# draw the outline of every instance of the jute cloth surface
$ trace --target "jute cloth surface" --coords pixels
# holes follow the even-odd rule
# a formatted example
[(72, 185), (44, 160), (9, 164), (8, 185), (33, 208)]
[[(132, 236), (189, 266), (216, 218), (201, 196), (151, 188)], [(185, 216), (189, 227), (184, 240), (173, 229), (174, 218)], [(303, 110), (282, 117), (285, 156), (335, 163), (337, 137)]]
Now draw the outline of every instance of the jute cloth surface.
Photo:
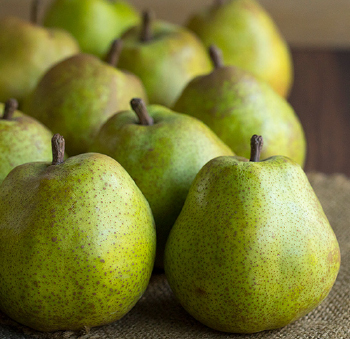
[(342, 175), (334, 175), (330, 176), (315, 173), (309, 174), (309, 178), (334, 230), (340, 245), (342, 257), (341, 268), (334, 287), (324, 302), (309, 314), (290, 325), (278, 330), (261, 332), (256, 334), (246, 335), (228, 334), (215, 331), (206, 327), (187, 314), (174, 297), (163, 274), (154, 274), (146, 292), (136, 305), (125, 317), (110, 325), (79, 332), (70, 332), (40, 333), (27, 328), (12, 321), (2, 314), (0, 318), (0, 338), (13, 339), (110, 339), (138, 338), (142, 339), (159, 338), (177, 338), (182, 339), (205, 338), (272, 339), (350, 339), (350, 180)]

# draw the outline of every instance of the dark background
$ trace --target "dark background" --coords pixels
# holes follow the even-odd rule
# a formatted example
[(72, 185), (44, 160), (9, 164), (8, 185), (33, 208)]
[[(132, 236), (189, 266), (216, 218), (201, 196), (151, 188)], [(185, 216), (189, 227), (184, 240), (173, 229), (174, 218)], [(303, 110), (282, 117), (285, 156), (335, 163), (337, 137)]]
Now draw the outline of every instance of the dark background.
[(294, 62), (295, 80), (289, 100), (300, 119), (304, 128), (308, 145), (308, 150), (305, 171), (318, 171), (326, 173), (343, 173), (350, 177), (350, 153), (349, 149), (350, 133), (350, 51), (342, 51), (310, 49), (294, 49), (292, 51)]

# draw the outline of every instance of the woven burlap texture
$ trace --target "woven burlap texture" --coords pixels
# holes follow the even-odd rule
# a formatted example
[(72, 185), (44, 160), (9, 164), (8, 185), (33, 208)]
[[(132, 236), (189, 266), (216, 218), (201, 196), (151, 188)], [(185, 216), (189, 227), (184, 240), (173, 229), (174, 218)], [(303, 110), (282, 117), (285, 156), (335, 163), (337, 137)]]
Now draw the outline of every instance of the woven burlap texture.
[(189, 315), (184, 310), (174, 297), (163, 274), (154, 274), (146, 292), (136, 305), (124, 318), (110, 325), (79, 332), (71, 332), (39, 333), (15, 323), (5, 316), (0, 316), (0, 339), (15, 339), (116, 339), (133, 338), (138, 339), (169, 338), (190, 339), (194, 338), (267, 339), (350, 339), (350, 180), (342, 175), (334, 175), (328, 176), (317, 173), (312, 173), (308, 175), (313, 187), (335, 232), (341, 248), (342, 260), (340, 271), (334, 286), (329, 295), (323, 303), (306, 316), (291, 324), (279, 330), (267, 331), (249, 335), (242, 335), (222, 333), (212, 330), (201, 324)]

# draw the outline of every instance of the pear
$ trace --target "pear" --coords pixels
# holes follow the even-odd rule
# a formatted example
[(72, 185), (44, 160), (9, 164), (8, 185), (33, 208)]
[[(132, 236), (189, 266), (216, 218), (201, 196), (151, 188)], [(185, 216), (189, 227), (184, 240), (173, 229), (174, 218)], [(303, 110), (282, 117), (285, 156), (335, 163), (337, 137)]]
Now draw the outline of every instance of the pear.
[(121, 46), (121, 40), (116, 40), (112, 44), (109, 56), (109, 62), (105, 62), (93, 55), (82, 53), (62, 61), (49, 70), (43, 77), (35, 89), (24, 103), (23, 109), (25, 113), (36, 118), (50, 128), (53, 132), (62, 134), (67, 141), (67, 154), (74, 155), (86, 152), (102, 124), (112, 115), (118, 111), (128, 109), (130, 98), (137, 96), (147, 100), (147, 96), (144, 87), (139, 78), (132, 74), (115, 68)]
[(213, 45), (209, 50), (215, 69), (209, 74), (195, 78), (187, 85), (173, 107), (175, 111), (185, 113), (200, 119), (206, 124), (238, 155), (248, 158), (250, 154), (249, 142), (251, 135), (256, 134), (266, 135), (265, 140), (265, 147), (260, 155), (264, 159), (277, 154), (289, 157), (302, 166), (304, 165), (306, 154), (306, 142), (303, 128), (295, 112), (288, 102), (280, 96), (265, 82), (259, 80), (249, 73), (234, 66), (225, 66), (221, 56), (221, 50)]
[(197, 175), (192, 185), (181, 213), (170, 233), (165, 251), (165, 272), (171, 288), (185, 309), (200, 322), (216, 330), (237, 333), (250, 333), (282, 327), (307, 314), (324, 300), (334, 284), (340, 265), (340, 253), (337, 239), (305, 174), (298, 164), (285, 156), (275, 156), (259, 162), (262, 139), (255, 134), (252, 138), (252, 150), (250, 160), (240, 157), (217, 157), (206, 164)]
[(121, 112), (111, 117), (101, 128), (91, 150), (109, 155), (118, 161), (127, 171), (134, 180), (145, 196), (150, 204), (155, 220), (157, 232), (157, 252), (155, 265), (158, 269), (163, 267), (163, 254), (166, 241), (170, 230), (180, 212), (194, 177), (204, 164), (215, 157), (223, 155), (233, 155), (232, 151), (206, 126), (198, 120), (185, 115), (173, 112), (165, 107), (158, 105), (150, 105), (146, 107), (142, 99), (132, 99), (131, 104), (133, 111)]
[(162, 21), (155, 21), (152, 17), (152, 12), (147, 11), (143, 13), (142, 25), (132, 28), (122, 35), (124, 46), (120, 56), (119, 67), (128, 70), (140, 77), (145, 86), (151, 104), (158, 104), (169, 107), (173, 104), (183, 88), (189, 80), (198, 75), (207, 73), (212, 70), (212, 65), (204, 47), (200, 40), (190, 31), (182, 27)]
[[(37, 16), (33, 9), (32, 18), (33, 22), (26, 21), (15, 17), (5, 17), (0, 22), (0, 44), (1, 48), (0, 55), (0, 102), (4, 102), (9, 98), (14, 97), (21, 103), (28, 94), (34, 88), (41, 77), (49, 68), (58, 62), (79, 52), (79, 46), (75, 39), (67, 32), (60, 29), (47, 29), (39, 26), (36, 21)], [(34, 8), (37, 3), (33, 1)]]
[(225, 64), (230, 65), (235, 65), (252, 73), (257, 77), (269, 83), (276, 92), (285, 97), (289, 94), (293, 80), (293, 67), (291, 55), (287, 44), (271, 17), (261, 5), (256, 0), (214, 0), (213, 5), (192, 16), (189, 20), (186, 26), (197, 34), (208, 48), (212, 43), (222, 49)]
[(57, 27), (62, 28), (70, 32), (78, 41), (83, 52), (93, 54), (97, 56), (102, 57), (106, 54), (112, 41), (120, 37), (122, 33), (139, 22), (139, 16), (135, 9), (127, 2), (119, 0), (107, 1), (109, 0), (55, 0), (48, 9), (44, 19), (44, 25), (48, 27)]
[(52, 155), (50, 141), (52, 137), (52, 133), (38, 121), (28, 116), (17, 110), (18, 104), (16, 99), (8, 99), (5, 105), (0, 103), (0, 111), (4, 113), (0, 118), (0, 184), (14, 167), (28, 162), (41, 161), (49, 161)]
[(57, 134), (52, 138), (53, 152), (53, 161), (28, 163), (14, 168), (3, 182), (0, 191), (0, 309), (14, 320), (39, 331), (76, 330), (106, 324), (117, 320), (127, 313), (144, 293), (151, 275), (155, 253), (155, 229), (152, 214), (148, 203), (134, 182), (126, 172), (116, 161), (105, 155), (94, 153), (87, 153), (72, 157), (64, 161), (64, 139)]

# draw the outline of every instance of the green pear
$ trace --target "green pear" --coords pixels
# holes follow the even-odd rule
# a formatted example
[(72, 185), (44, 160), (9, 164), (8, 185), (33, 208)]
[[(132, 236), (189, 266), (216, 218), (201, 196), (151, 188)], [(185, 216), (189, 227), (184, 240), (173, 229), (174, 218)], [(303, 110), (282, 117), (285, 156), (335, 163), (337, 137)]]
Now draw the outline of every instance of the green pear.
[[(0, 22), (0, 44), (1, 48), (0, 57), (0, 102), (4, 102), (9, 98), (14, 97), (21, 103), (28, 93), (34, 88), (41, 77), (49, 68), (58, 62), (79, 52), (79, 46), (75, 39), (67, 32), (60, 29), (48, 29), (39, 26), (34, 22), (27, 21), (14, 17), (5, 17)], [(35, 15), (32, 16), (34, 21)]]
[(269, 83), (276, 92), (285, 97), (289, 94), (293, 80), (293, 67), (291, 55), (288, 46), (271, 17), (261, 5), (256, 0), (214, 0), (213, 5), (192, 16), (187, 23), (187, 27), (196, 33), (208, 48), (212, 43), (222, 49), (224, 60), (227, 65), (235, 65), (252, 73), (257, 77)]
[(198, 120), (185, 115), (173, 112), (161, 105), (149, 105), (147, 108), (141, 99), (132, 99), (131, 104), (134, 111), (125, 111), (112, 116), (102, 127), (93, 145), (92, 150), (109, 155), (118, 161), (127, 171), (141, 190), (150, 204), (155, 220), (157, 232), (157, 252), (155, 264), (157, 268), (163, 268), (163, 254), (166, 241), (171, 228), (180, 212), (191, 184), (195, 176), (204, 164), (215, 157), (223, 155), (233, 155), (232, 151), (206, 126)]
[(185, 113), (200, 119), (206, 124), (238, 155), (248, 158), (250, 153), (249, 142), (250, 138), (254, 133), (266, 136), (264, 141), (265, 145), (261, 155), (263, 159), (276, 155), (283, 155), (289, 157), (302, 166), (305, 162), (306, 152), (306, 142), (304, 132), (301, 124), (293, 109), (287, 101), (276, 93), (267, 83), (257, 79), (249, 73), (234, 66), (224, 66), (219, 49), (211, 45), (210, 52), (215, 68), (211, 73), (194, 79), (186, 86), (181, 95), (173, 107), (175, 111)]
[(147, 100), (145, 90), (139, 78), (132, 74), (115, 68), (114, 64), (121, 47), (120, 41), (116, 40), (112, 45), (110, 56), (111, 63), (107, 63), (90, 54), (78, 54), (59, 63), (49, 70), (43, 77), (35, 89), (24, 103), (23, 109), (25, 113), (36, 118), (50, 128), (53, 132), (62, 134), (67, 141), (67, 154), (74, 155), (86, 152), (102, 124), (113, 114), (121, 110), (128, 109), (130, 98), (137, 96)]
[(337, 239), (305, 174), (298, 164), (285, 156), (275, 156), (259, 162), (259, 155), (262, 139), (255, 135), (252, 139), (252, 152), (250, 160), (240, 157), (219, 157), (208, 162), (196, 176), (180, 215), (170, 233), (165, 251), (165, 273), (171, 288), (185, 309), (195, 318), (204, 324), (216, 330), (237, 333), (250, 333), (282, 327), (307, 314), (324, 300), (334, 284), (340, 265), (340, 253)]
[(17, 110), (18, 104), (15, 99), (8, 99), (5, 105), (0, 103), (0, 112), (4, 112), (0, 119), (0, 184), (14, 167), (28, 162), (41, 161), (49, 161), (52, 156), (50, 141), (52, 137), (52, 133), (38, 121), (28, 116)]
[(207, 73), (212, 70), (212, 65), (203, 45), (199, 39), (190, 31), (177, 25), (172, 24), (162, 21), (153, 21), (150, 12), (143, 13), (143, 24), (132, 28), (122, 35), (122, 39), (124, 43), (124, 47), (120, 55), (119, 66), (124, 69), (128, 70), (140, 77), (145, 86), (151, 104), (158, 104), (170, 107), (174, 102), (187, 82), (198, 75)]
[(28, 163), (17, 167), (3, 181), (0, 191), (0, 310), (18, 322), (39, 331), (75, 330), (98, 326), (118, 320), (130, 310), (144, 293), (151, 275), (155, 256), (156, 237), (153, 217), (148, 203), (134, 182), (127, 173), (116, 161), (105, 155), (94, 153), (86, 153), (63, 160), (64, 148), (64, 139), (57, 134), (52, 138), (53, 150), (53, 161)]
[(44, 19), (44, 25), (48, 27), (57, 27), (62, 28), (70, 32), (78, 41), (83, 52), (93, 54), (100, 57), (104, 56), (107, 52), (112, 41), (120, 37), (122, 33), (139, 22), (139, 16), (135, 9), (125, 1), (115, 0), (110, 1), (106, 0), (55, 0), (48, 9)]

